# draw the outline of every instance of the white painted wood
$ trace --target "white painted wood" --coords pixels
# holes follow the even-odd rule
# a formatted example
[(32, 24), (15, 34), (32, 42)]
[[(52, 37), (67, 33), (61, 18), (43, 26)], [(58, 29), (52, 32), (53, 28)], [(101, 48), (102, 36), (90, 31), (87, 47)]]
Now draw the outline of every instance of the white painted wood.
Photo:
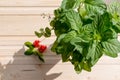
[(50, 21), (53, 17), (51, 14), (51, 18), (50, 20), (48, 16), (45, 16), (45, 19), (44, 16), (33, 16), (35, 15), (31, 16), (27, 15), (29, 16), (0, 16), (0, 28), (1, 32), (0, 30), (0, 35), (5, 35), (3, 36), (8, 35), (24, 35), (22, 36), (27, 35), (34, 35), (34, 31), (39, 30), (41, 28), (45, 28), (46, 26), (50, 27), (49, 23)]
[(53, 14), (53, 11), (58, 7), (0, 7), (0, 16), (11, 15), (15, 15), (13, 16), (18, 15), (18, 16), (21, 15), (32, 15), (30, 16), (37, 15), (43, 15), (43, 13), (46, 14)]
[[(120, 80), (120, 76), (119, 78), (120, 72), (120, 67), (115, 65), (107, 65), (109, 66), (103, 65), (99, 65), (93, 66), (95, 67), (91, 70), (93, 71), (89, 73), (89, 72), (84, 71), (80, 74), (79, 75), (75, 73), (74, 69), (73, 71), (73, 66), (69, 65), (63, 65), (65, 66), (58, 65), (52, 66), (54, 65), (46, 65), (48, 66), (42, 65), (42, 69), (45, 70), (45, 74), (47, 71), (47, 75), (45, 77), (46, 80)], [(48, 67), (52, 68), (48, 71), (49, 68)]]
[[(45, 61), (45, 63), (43, 63), (40, 61), (39, 60), (37, 56), (27, 56), (21, 55), (23, 56), (19, 55), (15, 54), (16, 53), (10, 53), (14, 55), (6, 55), (8, 56), (4, 55), (0, 55), (0, 63), (3, 65), (9, 64), (16, 65), (24, 65), (29, 64), (27, 65), (31, 64), (29, 65), (43, 64), (52, 64), (50, 65), (58, 64), (62, 66), (63, 65), (71, 65), (71, 63), (67, 62), (66, 63), (62, 63), (61, 57), (57, 55), (53, 54), (54, 55), (44, 55)], [(117, 58), (113, 58), (105, 56), (103, 56), (96, 65), (107, 65), (105, 66), (114, 65), (120, 66), (120, 56)], [(22, 52), (21, 54), (23, 54)]]
[[(26, 47), (24, 47), (24, 43), (25, 41), (29, 41), (33, 42), (35, 40), (39, 38), (35, 37), (34, 32), (35, 30), (39, 30), (40, 26), (42, 28), (49, 26), (49, 17), (53, 18), (53, 10), (60, 6), (60, 4), (62, 0), (0, 0), (0, 80), (120, 80), (120, 56), (117, 58), (111, 58), (107, 56), (103, 56), (96, 65), (92, 68), (92, 72), (88, 72), (84, 71), (80, 74), (79, 75), (75, 73), (73, 66), (69, 63), (62, 63), (62, 61), (60, 57), (60, 55), (54, 55), (56, 54), (50, 51), (51, 46), (56, 38), (53, 33), (51, 38), (43, 38), (45, 37), (40, 38), (42, 44), (43, 44), (47, 45), (48, 49), (45, 51), (44, 55), (46, 63), (42, 63), (36, 56), (25, 56), (24, 53)], [(120, 36), (118, 39), (120, 40)]]
[(106, 79), (111, 80), (118, 80), (120, 79), (119, 77), (120, 71), (119, 73), (120, 67), (116, 65), (107, 66), (103, 65), (96, 65), (92, 70), (92, 72), (86, 72), (84, 71), (80, 74), (79, 75), (75, 73), (74, 69), (73, 71), (73, 66), (69, 65), (61, 65), (63, 66), (59, 65), (7, 65), (5, 66), (0, 66), (1, 70), (2, 73), (0, 73), (1, 75), (0, 79), (3, 80), (24, 80), (22, 79), (29, 80), (67, 80), (65, 79), (72, 80), (105, 80), (103, 79), (108, 80)]
[[(29, 41), (33, 42), (36, 38), (35, 36), (27, 36), (29, 37), (21, 36), (17, 37), (13, 36), (14, 37), (7, 36), (9, 37), (0, 37), (0, 62), (3, 64), (12, 64), (8, 62), (12, 62), (15, 59), (16, 62), (12, 63), (13, 64), (34, 64), (32, 65), (37, 64), (41, 64), (41, 63), (38, 59), (38, 58), (34, 56), (30, 57), (32, 56), (26, 56), (24, 55), (25, 47), (23, 46), (24, 42), (28, 40)], [(51, 36), (53, 37), (42, 39), (41, 37), (41, 42), (42, 40), (41, 44), (44, 44), (48, 46), (48, 48), (45, 52), (45, 54), (44, 52), (46, 63), (44, 64), (56, 64), (57, 61), (57, 63), (62, 65), (62, 62), (60, 56), (55, 55), (55, 53), (51, 52), (50, 49), (52, 47), (50, 47), (53, 43), (55, 39), (55, 36)], [(98, 65), (120, 65), (120, 57), (116, 58), (112, 58), (105, 56), (103, 56), (98, 63)], [(69, 64), (71, 63), (66, 63)]]
[[(11, 7), (17, 7), (15, 6), (22, 7), (27, 7), (25, 6), (29, 7), (34, 6), (34, 7), (39, 6), (40, 7), (47, 6), (51, 7), (60, 6), (60, 5), (62, 1), (63, 0), (0, 0), (0, 6)], [(111, 2), (113, 0), (103, 0), (107, 2)], [(118, 1), (120, 0), (116, 0)]]
[(40, 26), (42, 28), (43, 26), (43, 28), (47, 26), (49, 26), (49, 21), (48, 17), (45, 17), (45, 18), (42, 16), (0, 16), (0, 31), (1, 29), (0, 35), (34, 35), (34, 32), (35, 30), (39, 30)]
[(14, 7), (19, 6), (30, 6), (28, 7), (35, 6), (41, 6), (39, 7), (46, 6), (53, 6), (51, 7), (55, 6), (59, 6), (62, 0), (0, 0), (0, 6), (12, 7), (10, 6)]
[(43, 76), (42, 72), (42, 68), (41, 70), (40, 65), (3, 65), (5, 66), (0, 65), (0, 80), (44, 80), (42, 74)]
[[(21, 36), (19, 36), (15, 35), (17, 36), (13, 36), (9, 35), (11, 36), (0, 36), (0, 45), (2, 49), (4, 45), (5, 46), (10, 46), (8, 45), (13, 46), (22, 46), (26, 40), (27, 41), (33, 42), (35, 40), (40, 40), (41, 42), (41, 44), (50, 45), (54, 42), (56, 38), (55, 35), (50, 36), (52, 37), (47, 38), (43, 37), (39, 38), (34, 35), (33, 36), (29, 35), (31, 36), (23, 36), (25, 35)], [(27, 30), (26, 29), (26, 31), (27, 31)], [(48, 43), (48, 41), (49, 41), (49, 42)], [(18, 42), (19, 42), (19, 43), (18, 44)], [(5, 47), (5, 49), (6, 49), (6, 48)]]

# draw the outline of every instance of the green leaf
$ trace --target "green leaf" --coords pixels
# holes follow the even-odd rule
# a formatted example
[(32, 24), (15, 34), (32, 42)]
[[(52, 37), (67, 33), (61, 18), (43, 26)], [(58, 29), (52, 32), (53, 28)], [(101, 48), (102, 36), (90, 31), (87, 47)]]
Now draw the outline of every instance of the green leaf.
[(31, 49), (35, 48), (34, 47), (32, 43), (28, 41), (24, 43), (24, 45)]
[(97, 24), (99, 21), (99, 25), (98, 27), (99, 33), (100, 31), (102, 35), (106, 30), (109, 30), (112, 26), (111, 19), (111, 15), (107, 12), (106, 12), (101, 16), (99, 17), (102, 17), (98, 20)]
[(89, 17), (93, 18), (93, 16), (95, 16), (97, 14), (103, 14), (106, 10), (107, 9), (105, 3), (101, 0), (85, 0), (85, 2), (84, 3), (87, 15)]
[(117, 57), (119, 52), (120, 52), (120, 42), (116, 39), (110, 39), (110, 40), (102, 42), (102, 46), (103, 44), (105, 54), (111, 57)]
[(67, 34), (62, 34), (57, 38), (57, 42), (60, 43), (62, 40), (66, 35)]
[(73, 46), (69, 43), (59, 43), (59, 45), (57, 45), (57, 48), (56, 46), (55, 50), (57, 54), (61, 54), (62, 60), (63, 62), (67, 62), (69, 59), (73, 51), (74, 47), (75, 46)]
[(33, 51), (35, 56), (38, 56), (39, 60), (43, 62), (45, 62), (44, 57), (43, 59), (43, 54), (38, 51), (39, 50), (34, 49)]
[[(111, 29), (109, 29), (105, 31), (104, 34), (101, 35), (105, 38), (101, 39), (104, 41), (107, 41), (109, 39), (117, 39), (118, 35), (115, 30)], [(104, 36), (105, 36), (106, 37), (104, 37)]]
[(80, 52), (81, 53), (82, 53), (84, 45), (83, 44), (80, 39), (75, 38), (75, 40), (74, 38), (71, 42), (71, 44), (75, 46), (74, 50), (76, 50)]
[(51, 51), (55, 52), (56, 51), (56, 47), (57, 47), (59, 43), (56, 41), (55, 41), (52, 46), (51, 49)]
[(35, 35), (39, 38), (44, 35), (42, 34), (44, 33), (40, 33), (36, 31), (35, 31)]
[(94, 65), (99, 59), (102, 55), (103, 54), (103, 50), (101, 44), (94, 40), (89, 46), (88, 52), (86, 58), (87, 59), (91, 59), (91, 64)]
[(68, 24), (70, 28), (77, 31), (78, 33), (81, 27), (82, 27), (82, 23), (79, 13), (74, 11), (75, 10), (70, 10), (70, 11), (66, 13), (67, 24)]
[(72, 9), (74, 6), (76, 2), (76, 0), (63, 0), (61, 6), (61, 8), (66, 9)]
[(82, 69), (81, 65), (79, 64), (81, 63), (75, 62), (74, 67), (75, 70), (77, 74), (81, 73)]
[(69, 33), (68, 31), (68, 35), (67, 33), (62, 40), (63, 42), (67, 43), (71, 41), (72, 39), (76, 37), (77, 33), (74, 31), (70, 31)]
[(91, 70), (91, 66), (89, 62), (84, 60), (84, 61), (81, 62), (81, 67), (85, 70), (90, 72)]
[(79, 62), (80, 64), (81, 60), (82, 62), (83, 56), (79, 51), (75, 50), (74, 51), (71, 55), (72, 55), (71, 58), (71, 63), (75, 64), (73, 63), (75, 62)]
[(85, 4), (87, 4), (91, 6), (91, 10), (92, 8), (95, 9), (99, 9), (97, 11), (99, 12), (101, 9), (103, 11), (107, 9), (107, 7), (103, 0), (85, 0)]
[(46, 62), (45, 61), (43, 57), (44, 56), (38, 56), (38, 57), (42, 62)]
[(62, 55), (61, 53), (62, 57), (62, 61), (65, 62), (69, 61), (69, 59), (73, 51), (74, 48), (75, 47), (70, 44), (68, 42), (67, 45), (66, 43), (64, 47), (62, 47)]
[(61, 8), (69, 10), (67, 9), (74, 9), (79, 7), (81, 2), (82, 3), (86, 0), (63, 0), (61, 6)]
[(48, 33), (44, 33), (44, 37), (50, 37), (52, 35)]
[(47, 27), (45, 29), (46, 33), (50, 33), (49, 34), (51, 33), (51, 29)]
[(96, 6), (100, 6), (103, 7), (100, 5), (105, 5), (104, 1), (102, 0), (85, 0), (84, 2), (88, 4), (94, 5)]
[(44, 29), (42, 28), (40, 28), (40, 32), (44, 32)]
[(50, 37), (51, 35), (51, 29), (47, 27), (45, 29), (45, 37)]
[[(56, 36), (60, 36), (60, 35), (65, 33), (69, 31), (69, 29), (68, 25), (67, 25), (65, 20), (62, 18), (63, 16), (61, 17), (60, 15), (60, 17), (52, 21), (51, 24), (52, 25)], [(62, 16), (62, 13), (61, 14)], [(65, 18), (66, 17), (64, 17), (64, 18)]]
[[(89, 42), (89, 38), (87, 36), (83, 35), (85, 36), (78, 36), (74, 38), (70, 41), (71, 44), (75, 46), (75, 50), (79, 51), (81, 54), (83, 52), (83, 48), (86, 47), (87, 44), (85, 44)], [(86, 39), (84, 38), (86, 37)]]
[(111, 14), (112, 18), (112, 22), (114, 26), (113, 27), (114, 30), (118, 33), (120, 33), (120, 2), (118, 1), (117, 1), (113, 2), (113, 3), (108, 5), (108, 10), (106, 10), (110, 13), (108, 14)]
[(76, 2), (74, 6), (74, 8), (78, 8), (83, 1), (84, 3), (84, 0), (76, 0)]
[(34, 52), (30, 49), (28, 49), (23, 53), (26, 55), (32, 55), (33, 53)]

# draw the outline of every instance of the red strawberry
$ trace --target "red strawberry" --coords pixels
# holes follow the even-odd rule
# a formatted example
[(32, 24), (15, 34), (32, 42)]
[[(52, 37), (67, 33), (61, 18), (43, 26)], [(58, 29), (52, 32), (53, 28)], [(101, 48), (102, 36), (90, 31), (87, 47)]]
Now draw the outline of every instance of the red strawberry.
[(44, 45), (40, 45), (38, 49), (42, 54), (46, 49), (48, 47)]
[(40, 45), (39, 46), (40, 41), (39, 40), (35, 40), (33, 43), (34, 47), (39, 47)]

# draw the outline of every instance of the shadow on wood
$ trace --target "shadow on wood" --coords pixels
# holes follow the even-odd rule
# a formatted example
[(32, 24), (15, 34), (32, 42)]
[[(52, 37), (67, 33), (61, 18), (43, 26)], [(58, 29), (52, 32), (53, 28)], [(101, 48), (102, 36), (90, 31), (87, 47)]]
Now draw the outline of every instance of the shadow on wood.
[[(51, 51), (48, 50), (50, 50), (48, 47), (48, 49), (45, 54), (46, 54), (45, 56), (46, 63), (41, 63), (39, 59), (38, 60), (36, 56), (27, 56), (23, 55), (25, 50), (25, 48), (23, 47), (12, 56), (12, 60), (10, 60), (8, 61), (10, 62), (5, 65), (0, 64), (0, 78), (1, 78), (0, 80), (53, 80), (60, 76), (62, 74), (61, 72), (59, 73), (46, 74), (61, 60), (59, 59), (55, 60), (54, 57), (57, 55), (47, 55), (47, 54), (51, 54)], [(53, 61), (55, 62), (52, 62)]]

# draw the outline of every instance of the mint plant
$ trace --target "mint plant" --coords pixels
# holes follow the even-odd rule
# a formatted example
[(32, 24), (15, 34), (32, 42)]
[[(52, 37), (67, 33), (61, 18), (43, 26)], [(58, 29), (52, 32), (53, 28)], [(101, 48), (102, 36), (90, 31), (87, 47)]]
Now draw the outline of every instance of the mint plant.
[(83, 70), (90, 71), (91, 71), (91, 69), (98, 61), (103, 55), (106, 55), (114, 58), (118, 56), (118, 54), (120, 51), (120, 43), (117, 38), (118, 38), (118, 33), (120, 33), (120, 13), (117, 11), (120, 11), (120, 6), (115, 4), (110, 5), (106, 5), (104, 1), (100, 0), (63, 0), (60, 7), (58, 9), (54, 10), (54, 17), (52, 21), (50, 23), (51, 28), (40, 29), (40, 31), (35, 31), (35, 34), (39, 37), (43, 36), (48, 37), (52, 36), (51, 35), (51, 33), (52, 29), (57, 37), (51, 49), (51, 50), (57, 54), (60, 54), (63, 62), (71, 62), (73, 65), (76, 72), (79, 73)]

